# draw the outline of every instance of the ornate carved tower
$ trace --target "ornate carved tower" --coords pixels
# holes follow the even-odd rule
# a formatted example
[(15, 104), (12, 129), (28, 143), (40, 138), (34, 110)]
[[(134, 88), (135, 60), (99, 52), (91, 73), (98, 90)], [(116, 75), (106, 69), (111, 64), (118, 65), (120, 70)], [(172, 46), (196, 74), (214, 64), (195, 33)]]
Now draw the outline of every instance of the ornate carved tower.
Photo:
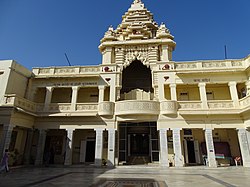
[[(151, 75), (153, 80), (151, 84), (154, 89), (154, 98), (158, 97), (157, 77), (154, 77), (154, 71), (157, 71), (159, 64), (165, 64), (172, 60), (172, 52), (174, 49), (176, 44), (173, 40), (174, 38), (166, 27), (163, 23), (159, 26), (153, 19), (153, 14), (149, 11), (145, 7), (141, 0), (134, 0), (131, 6), (126, 13), (122, 17), (122, 21), (115, 30), (111, 25), (102, 39), (99, 48), (103, 56), (102, 61), (102, 65), (108, 67), (116, 65), (116, 73), (122, 73), (125, 68), (129, 66), (132, 62), (136, 61), (140, 62), (144, 65), (151, 70)], [(115, 81), (120, 83), (116, 86), (121, 89), (121, 81), (122, 76), (118, 76), (119, 81)], [(129, 88), (124, 90), (130, 90)]]

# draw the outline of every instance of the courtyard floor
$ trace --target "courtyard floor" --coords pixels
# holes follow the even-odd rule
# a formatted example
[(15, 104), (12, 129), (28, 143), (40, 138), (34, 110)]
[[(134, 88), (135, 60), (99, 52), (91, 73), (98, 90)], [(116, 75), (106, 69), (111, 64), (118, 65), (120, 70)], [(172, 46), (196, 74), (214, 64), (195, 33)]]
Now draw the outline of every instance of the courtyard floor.
[(44, 168), (31, 167), (13, 168), (7, 173), (0, 173), (0, 187), (24, 187), (39, 186), (49, 187), (60, 186), (65, 187), (69, 186), (80, 187), (144, 187), (183, 187), (181, 186), (190, 187), (210, 187), (225, 186), (230, 187), (241, 186), (243, 187), (250, 186), (250, 168), (236, 167), (221, 167), (213, 169), (204, 166), (196, 167), (174, 168), (165, 169), (156, 167), (128, 166), (121, 166), (112, 169), (77, 166), (71, 167), (42, 167)]

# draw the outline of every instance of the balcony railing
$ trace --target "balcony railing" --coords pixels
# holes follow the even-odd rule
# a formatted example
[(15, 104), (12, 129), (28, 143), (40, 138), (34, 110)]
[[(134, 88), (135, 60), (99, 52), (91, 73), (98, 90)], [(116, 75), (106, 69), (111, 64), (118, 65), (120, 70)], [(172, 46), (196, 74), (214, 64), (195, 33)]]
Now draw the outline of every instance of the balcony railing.
[(15, 94), (7, 94), (9, 95), (5, 95), (3, 99), (3, 106), (13, 106), (18, 107), (29, 112), (36, 112), (36, 103), (35, 103), (24, 98), (20, 97)]
[(156, 101), (147, 101), (129, 100), (124, 100), (126, 101), (122, 101), (116, 102), (115, 110), (115, 114), (118, 115), (133, 115), (137, 114), (146, 115), (158, 115), (160, 112), (160, 103)]
[(201, 101), (170, 101), (168, 100), (160, 102), (156, 101), (136, 100), (131, 100), (119, 101), (115, 103), (111, 102), (93, 103), (77, 103), (73, 108), (71, 103), (52, 103), (46, 106), (42, 103), (35, 103), (26, 99), (21, 97), (14, 94), (5, 95), (1, 103), (1, 106), (7, 106), (16, 107), (20, 109), (37, 115), (45, 113), (48, 114), (72, 113), (76, 113), (79, 115), (98, 114), (102, 116), (109, 115), (134, 115), (138, 114), (145, 115), (157, 115), (161, 114), (165, 115), (172, 114), (177, 114), (178, 111), (187, 113), (192, 112), (198, 113), (203, 111), (214, 111), (218, 110), (228, 112), (234, 112), (240, 113), (250, 109), (250, 95), (247, 96), (239, 100), (239, 104), (236, 106), (232, 100), (209, 100), (207, 103), (207, 107), (205, 107)]

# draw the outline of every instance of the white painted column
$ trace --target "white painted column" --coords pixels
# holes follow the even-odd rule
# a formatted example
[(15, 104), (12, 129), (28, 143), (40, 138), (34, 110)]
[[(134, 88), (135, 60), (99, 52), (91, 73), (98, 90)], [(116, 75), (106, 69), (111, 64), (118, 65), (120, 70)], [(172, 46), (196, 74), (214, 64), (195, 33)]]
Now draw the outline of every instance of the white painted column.
[(76, 106), (78, 94), (78, 91), (80, 87), (78, 86), (73, 86), (72, 88), (72, 92), (71, 105), (71, 109), (72, 111), (76, 111)]
[(167, 61), (168, 63), (169, 59), (169, 51), (168, 47), (169, 49), (168, 45), (162, 45), (162, 56), (161, 60), (163, 61)]
[(158, 89), (159, 101), (163, 101), (166, 100), (165, 97), (164, 82), (163, 81), (159, 81), (158, 85)]
[(115, 136), (116, 130), (114, 129), (108, 129), (108, 158), (107, 165), (113, 167), (111, 166), (115, 166)]
[(245, 83), (246, 87), (246, 94), (247, 96), (250, 95), (250, 80), (249, 80)]
[(105, 91), (104, 93), (105, 89), (105, 86), (98, 86), (99, 92), (99, 103), (103, 102), (104, 100), (104, 95)]
[(233, 101), (235, 107), (238, 107), (239, 105), (239, 100), (238, 96), (237, 87), (236, 88), (237, 83), (234, 81), (230, 82), (228, 84), (230, 91), (231, 98)]
[(33, 137), (34, 132), (33, 129), (29, 129), (27, 133), (27, 138), (25, 146), (24, 157), (24, 164), (28, 165), (29, 163), (30, 165), (30, 158), (32, 145)]
[(177, 101), (177, 95), (176, 88), (176, 84), (171, 84), (168, 86), (170, 86), (171, 100)]
[(168, 154), (168, 146), (167, 133), (167, 129), (160, 129), (160, 163), (161, 167), (169, 167)]
[(181, 142), (180, 131), (182, 130), (179, 128), (174, 128), (173, 130), (172, 128), (173, 138), (173, 145), (175, 157), (174, 159), (175, 161), (175, 167), (183, 167), (184, 164), (183, 159), (182, 153)]
[(44, 111), (48, 111), (50, 103), (51, 103), (52, 95), (52, 94), (54, 87), (46, 87), (46, 95), (45, 100)]
[(200, 94), (200, 98), (202, 103), (202, 107), (203, 109), (207, 109), (208, 107), (207, 101), (206, 88), (206, 83), (199, 83), (198, 85)]
[(5, 149), (9, 149), (10, 141), (11, 141), (11, 137), (14, 126), (9, 124), (4, 124), (3, 129), (1, 140), (0, 145), (0, 159), (1, 159), (5, 151)]
[(213, 137), (212, 133), (213, 129), (205, 129), (205, 137), (206, 143), (207, 155), (208, 163), (209, 167), (217, 167), (217, 163), (215, 157), (215, 151), (214, 146)]
[(111, 63), (112, 57), (112, 47), (105, 47), (107, 48), (103, 51), (102, 56), (103, 54), (102, 60), (102, 64), (111, 64), (112, 62)]
[(109, 101), (111, 102), (115, 102), (116, 100), (116, 84), (115, 86), (116, 82), (116, 76), (114, 75), (110, 75), (111, 78), (110, 83), (110, 97)]
[(246, 167), (250, 167), (250, 156), (249, 143), (248, 141), (246, 129), (237, 129), (238, 131), (238, 136), (240, 147), (243, 163), (243, 166)]
[(73, 138), (73, 134), (75, 129), (66, 129), (67, 133), (66, 145), (65, 156), (64, 165), (72, 165), (72, 152)]
[(96, 133), (96, 139), (95, 154), (95, 166), (101, 166), (102, 164), (102, 160), (103, 144), (103, 130), (105, 129), (95, 129)]
[(37, 147), (37, 151), (36, 156), (35, 165), (38, 166), (43, 164), (43, 158), (45, 145), (46, 137), (46, 130), (44, 129), (40, 129), (39, 132), (39, 137)]

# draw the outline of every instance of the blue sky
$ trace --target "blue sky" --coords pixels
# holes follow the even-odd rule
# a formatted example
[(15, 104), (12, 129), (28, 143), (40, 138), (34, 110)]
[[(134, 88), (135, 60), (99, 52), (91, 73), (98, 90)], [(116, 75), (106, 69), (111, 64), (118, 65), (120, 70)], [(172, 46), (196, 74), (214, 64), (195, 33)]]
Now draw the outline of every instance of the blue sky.
[[(98, 49), (100, 41), (110, 24), (115, 28), (121, 22), (122, 16), (130, 6), (133, 0), (98, 0), (94, 1), (80, 0), (0, 0), (0, 59), (13, 59), (28, 68), (50, 66), (66, 66), (67, 62), (64, 53), (67, 53), (72, 65), (94, 65), (101, 64), (101, 55)], [(173, 61), (186, 61), (208, 59), (224, 59), (224, 44), (227, 48), (228, 58), (243, 58), (250, 54), (250, 15), (249, 10), (250, 4), (250, 0), (147, 0), (143, 0), (144, 4), (154, 15), (154, 19), (159, 24), (163, 21), (174, 36), (177, 44), (173, 57)]]

